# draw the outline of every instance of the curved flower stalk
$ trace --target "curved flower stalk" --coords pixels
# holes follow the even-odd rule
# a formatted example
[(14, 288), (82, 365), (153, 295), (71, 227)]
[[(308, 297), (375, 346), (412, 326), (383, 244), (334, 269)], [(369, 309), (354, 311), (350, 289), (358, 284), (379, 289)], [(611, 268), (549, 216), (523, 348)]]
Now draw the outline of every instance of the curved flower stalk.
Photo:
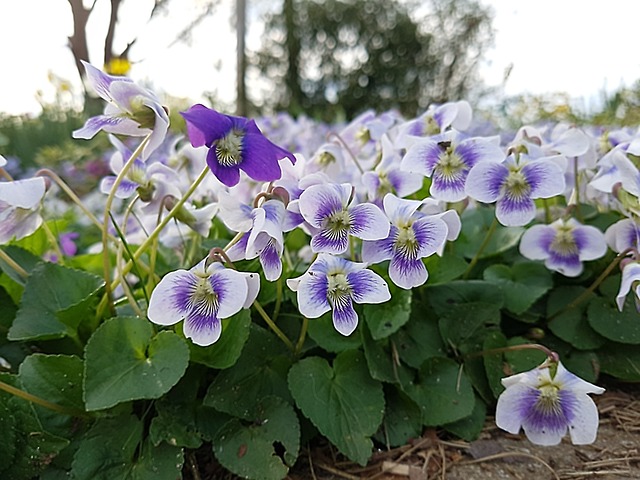
[(401, 169), (413, 173), (418, 173), (431, 179), (430, 193), (432, 197), (449, 202), (457, 202), (466, 198), (465, 186), (469, 170), (479, 162), (491, 162), (498, 163), (504, 160), (505, 154), (493, 139), (477, 137), (462, 140), (458, 132), (448, 132), (440, 136), (421, 139), (411, 145), (401, 163)]
[(299, 197), (299, 209), (306, 222), (319, 231), (312, 236), (311, 247), (314, 252), (341, 254), (347, 251), (349, 242), (348, 237), (352, 235), (363, 240), (377, 240), (385, 238), (389, 232), (389, 223), (383, 212), (375, 205), (367, 203), (350, 206), (353, 188), (350, 184), (324, 184), (310, 186)]
[(83, 61), (90, 85), (101, 98), (108, 102), (103, 114), (88, 119), (83, 127), (73, 132), (73, 138), (91, 139), (97, 133), (102, 130), (109, 133), (138, 137), (150, 136), (141, 154), (142, 159), (146, 160), (153, 151), (163, 142), (169, 127), (169, 118), (165, 109), (153, 92), (147, 90), (137, 85), (128, 77), (112, 76), (105, 73), (88, 63)]
[(0, 244), (5, 244), (14, 239), (19, 240), (32, 234), (42, 225), (43, 221), (40, 211), (41, 202), (46, 192), (46, 186), (45, 179), (41, 177), (5, 182), (0, 182)]
[(521, 428), (532, 443), (540, 445), (557, 445), (568, 431), (573, 444), (589, 444), (594, 442), (596, 438), (599, 418), (596, 405), (587, 393), (603, 394), (604, 389), (585, 381), (566, 370), (560, 362), (552, 363), (502, 379), (502, 383), (507, 389), (499, 396), (496, 411), (496, 423), (498, 427), (512, 434), (518, 434)]
[(417, 211), (423, 202), (418, 201), (401, 199), (391, 194), (387, 194), (384, 198), (384, 210), (391, 223), (391, 228), (387, 238), (374, 241), (363, 241), (362, 256), (363, 261), (372, 264), (391, 259), (389, 266), (389, 276), (396, 285), (404, 289), (410, 289), (424, 284), (429, 276), (422, 259), (432, 255), (438, 251), (447, 240), (448, 226), (442, 219), (434, 216), (429, 216)]
[(181, 113), (186, 122), (189, 139), (194, 147), (205, 146), (209, 148), (207, 155), (207, 163), (212, 172), (224, 185), (231, 187), (238, 184), (240, 179), (240, 170), (244, 171), (252, 180), (267, 182), (279, 179), (281, 175), (279, 160), (287, 158), (294, 164), (296, 160), (293, 154), (269, 141), (261, 132), (254, 121), (241, 117), (225, 115), (200, 104), (196, 104), (186, 111)]
[(569, 277), (579, 276), (583, 269), (582, 262), (596, 259), (605, 255), (607, 247), (603, 233), (595, 227), (583, 225), (571, 217), (567, 221), (560, 219), (549, 225), (534, 225), (525, 232), (520, 242), (520, 252), (524, 257), (534, 260), (544, 260), (547, 268)]
[(476, 164), (469, 172), (466, 184), (466, 192), (469, 197), (484, 203), (491, 203), (496, 202), (496, 217), (501, 224), (507, 226), (522, 226), (534, 219), (536, 212), (534, 199), (541, 198), (550, 198), (563, 193), (565, 188), (564, 168), (567, 162), (563, 156), (545, 157), (532, 159), (525, 154), (510, 154), (503, 163), (485, 162)]
[(183, 331), (186, 337), (191, 339), (196, 345), (205, 346), (213, 344), (219, 339), (222, 329), (220, 320), (233, 316), (243, 308), (249, 308), (257, 296), (259, 289), (259, 278), (257, 274), (239, 272), (226, 268), (216, 261), (208, 265), (205, 259), (189, 270), (180, 269), (169, 273), (161, 280), (151, 294), (147, 315), (152, 322), (161, 325), (173, 325), (184, 319)]
[(380, 276), (366, 268), (366, 264), (352, 262), (345, 259), (328, 254), (320, 254), (301, 277), (287, 280), (287, 284), (291, 290), (297, 292), (298, 308), (301, 314), (308, 318), (317, 318), (332, 309), (333, 325), (340, 334), (347, 336), (354, 331), (358, 323), (358, 316), (353, 307), (353, 302), (375, 304), (387, 302), (391, 297), (387, 284)]

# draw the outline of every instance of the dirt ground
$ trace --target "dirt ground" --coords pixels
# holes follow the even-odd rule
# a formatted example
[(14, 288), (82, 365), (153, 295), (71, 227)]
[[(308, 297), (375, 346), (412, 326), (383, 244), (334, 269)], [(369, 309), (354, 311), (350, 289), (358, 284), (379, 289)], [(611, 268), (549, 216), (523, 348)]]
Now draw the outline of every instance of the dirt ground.
[(592, 445), (573, 446), (566, 437), (561, 444), (555, 447), (542, 447), (533, 445), (522, 435), (511, 435), (498, 429), (490, 418), (479, 439), (471, 443), (444, 439), (435, 431), (427, 431), (424, 436), (401, 448), (375, 454), (366, 468), (334, 458), (330, 449), (318, 447), (299, 460), (286, 479), (291, 480), (376, 480), (503, 480), (508, 479), (527, 480), (640, 479), (640, 389), (633, 387), (630, 392), (609, 391), (601, 396), (593, 396), (599, 408), (601, 421), (597, 441)]

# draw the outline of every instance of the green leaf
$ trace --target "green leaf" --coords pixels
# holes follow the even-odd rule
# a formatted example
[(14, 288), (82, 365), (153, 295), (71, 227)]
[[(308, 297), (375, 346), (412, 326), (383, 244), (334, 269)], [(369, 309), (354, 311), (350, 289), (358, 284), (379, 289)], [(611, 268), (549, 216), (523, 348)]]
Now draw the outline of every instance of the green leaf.
[[(84, 404), (82, 398), (82, 382), (83, 362), (79, 357), (62, 355), (53, 355), (33, 354), (26, 357), (19, 369), (19, 376), (25, 391), (58, 405), (84, 411)], [(77, 428), (74, 418), (68, 415), (64, 415), (34, 404), (34, 407), (40, 420), (49, 432), (64, 437), (70, 437)]]
[(204, 405), (213, 407), (219, 411), (243, 418), (250, 418), (257, 401), (266, 396), (277, 396), (287, 401), (291, 400), (286, 378), (291, 362), (288, 351), (281, 341), (270, 332), (258, 326), (253, 326), (249, 338), (241, 356), (233, 367), (219, 372), (210, 386), (203, 402)]
[(17, 437), (19, 429), (16, 423), (16, 419), (9, 404), (10, 395), (0, 391), (0, 431), (3, 432), (0, 436), (0, 475), (7, 468), (13, 464), (16, 451)]
[(412, 380), (413, 375), (406, 365), (399, 361), (396, 354), (384, 348), (381, 341), (374, 341), (366, 325), (361, 328), (365, 356), (370, 373), (373, 379), (385, 382), (405, 384)]
[[(559, 338), (569, 343), (575, 348), (583, 350), (588, 350), (598, 348), (605, 342), (604, 338), (596, 333), (587, 321), (587, 316), (584, 314), (588, 304), (587, 302), (583, 302), (575, 307), (565, 311), (554, 317), (548, 324), (549, 329)], [(551, 292), (547, 305), (547, 315), (551, 316), (559, 312), (565, 307), (585, 292), (585, 288), (578, 286), (561, 286)]]
[(142, 448), (140, 454), (132, 468), (131, 473), (125, 478), (133, 480), (174, 480), (182, 478), (182, 469), (184, 462), (184, 454), (181, 448), (169, 445), (164, 443), (155, 447), (149, 439), (142, 444)]
[(635, 301), (631, 298), (627, 299), (622, 312), (612, 306), (608, 300), (601, 297), (596, 297), (591, 300), (588, 307), (588, 320), (589, 324), (597, 333), (610, 340), (621, 343), (626, 344), (636, 345), (640, 344), (640, 316), (635, 307)]
[(72, 465), (71, 477), (75, 480), (108, 480), (129, 478), (136, 449), (142, 437), (143, 429), (142, 422), (134, 416), (126, 415), (98, 419), (84, 437), (74, 457)]
[(363, 308), (364, 316), (366, 322), (370, 330), (373, 339), (378, 340), (387, 337), (395, 332), (409, 320), (411, 312), (412, 291), (398, 288), (392, 284), (390, 288), (392, 296), (390, 301), (377, 305), (366, 304)]
[(318, 357), (308, 357), (293, 365), (289, 373), (289, 386), (297, 405), (319, 430), (325, 436), (345, 455), (352, 460), (364, 466), (371, 456), (373, 443), (370, 438), (381, 424), (384, 411), (384, 398), (381, 384), (370, 377), (367, 368), (365, 359), (360, 351), (346, 351), (336, 356), (332, 368), (327, 361)]
[(420, 437), (422, 430), (421, 411), (419, 406), (402, 391), (394, 386), (387, 385), (384, 390), (386, 407), (382, 425), (375, 436), (376, 440), (388, 447), (396, 447), (406, 445), (410, 439)]
[(391, 344), (396, 348), (401, 360), (411, 367), (419, 368), (426, 359), (433, 357), (441, 357), (446, 356), (446, 349), (442, 341), (439, 330), (437, 320), (431, 313), (430, 309), (421, 308), (416, 305), (413, 310), (410, 321), (395, 334), (390, 338)]
[(473, 441), (477, 439), (485, 426), (486, 414), (486, 405), (480, 398), (476, 397), (475, 400), (475, 404), (472, 413), (468, 416), (455, 422), (444, 425), (444, 429), (462, 439), (468, 441)]
[(215, 456), (225, 468), (242, 477), (258, 480), (278, 480), (285, 477), (290, 466), (294, 464), (298, 456), (300, 436), (300, 429), (298, 419), (293, 407), (278, 397), (267, 397), (261, 399), (252, 414), (252, 423), (244, 424), (238, 419), (232, 419), (219, 431), (213, 442)]
[(600, 361), (602, 372), (611, 375), (620, 380), (631, 382), (640, 382), (640, 350), (637, 346), (611, 343), (608, 343), (596, 352)]
[(250, 311), (243, 309), (237, 314), (227, 319), (222, 320), (223, 331), (219, 340), (214, 344), (207, 347), (202, 347), (189, 342), (191, 361), (205, 365), (211, 368), (220, 369), (225, 369), (231, 367), (238, 359), (249, 336), (251, 321)]
[(450, 359), (433, 357), (427, 360), (420, 369), (418, 379), (416, 383), (407, 387), (405, 391), (420, 407), (422, 411), (422, 423), (426, 426), (439, 426), (459, 420), (471, 414), (474, 407), (474, 396), (472, 386), (459, 365)]
[(121, 402), (138, 399), (148, 399), (159, 398), (173, 387), (183, 375), (188, 364), (189, 356), (188, 347), (183, 339), (171, 331), (163, 331), (154, 336), (151, 322), (135, 317), (116, 317), (106, 321), (94, 333), (85, 347), (84, 398), (87, 410), (92, 411), (111, 407)]
[(562, 362), (567, 369), (568, 370), (581, 378), (589, 382), (594, 383), (596, 382), (601, 369), (599, 357), (595, 352), (587, 351), (579, 351), (575, 350), (562, 357)]
[[(1, 247), (8, 256), (28, 273), (31, 273), (38, 264), (42, 262), (42, 258), (26, 250), (15, 245), (9, 245), (7, 246)], [(0, 269), (11, 279), (18, 284), (24, 286), (26, 282), (24, 277), (20, 275), (2, 259), (0, 259)]]
[(202, 440), (196, 428), (195, 415), (193, 410), (189, 409), (186, 405), (167, 401), (159, 400), (155, 406), (157, 414), (152, 420), (149, 432), (149, 438), (154, 446), (159, 446), (163, 441), (168, 445), (195, 449), (201, 446)]
[(314, 341), (323, 349), (327, 351), (336, 353), (357, 348), (361, 345), (361, 340), (359, 335), (342, 336), (335, 328), (332, 322), (332, 313), (329, 312), (316, 319), (310, 319), (308, 326), (308, 335)]
[[(467, 258), (472, 258), (475, 256), (488, 233), (492, 224), (495, 220), (495, 213), (493, 208), (479, 207), (481, 208), (467, 209), (461, 215), (462, 228), (459, 237), (454, 244), (456, 252)], [(506, 251), (516, 246), (525, 230), (523, 227), (505, 227), (498, 224), (479, 257), (480, 259), (489, 257)]]
[(469, 280), (467, 281), (459, 280), (445, 284), (433, 286), (426, 289), (427, 298), (436, 315), (440, 316), (446, 314), (453, 305), (475, 302), (481, 302), (494, 305), (498, 309), (504, 305), (504, 295), (500, 290), (495, 288), (495, 285), (489, 282), (480, 280)]
[[(500, 380), (505, 377), (504, 368), (504, 362), (503, 353), (488, 353), (483, 355), (483, 362), (488, 384), (495, 399), (505, 390)], [(487, 351), (489, 350), (502, 348), (507, 345), (506, 337), (499, 331), (495, 331), (485, 337), (483, 344), (483, 350)]]
[(501, 316), (499, 307), (494, 304), (481, 302), (469, 302), (467, 303), (451, 305), (447, 312), (442, 315), (439, 322), (439, 326), (444, 342), (452, 345), (458, 347), (474, 336), (479, 329), (483, 333), (487, 328), (494, 327), (500, 323)]
[[(0, 439), (0, 445), (9, 453), (13, 452), (11, 461), (7, 464), (0, 464), (0, 477), (13, 480), (28, 480), (38, 476), (60, 452), (69, 444), (68, 440), (54, 435), (44, 430), (33, 410), (32, 404), (18, 397), (12, 396), (0, 390), (0, 412), (4, 411), (1, 404), (10, 412), (7, 420), (1, 420), (0, 425), (13, 426), (11, 433), (7, 430), (1, 430)], [(22, 387), (15, 376), (0, 373), (0, 381), (19, 388)]]
[(483, 275), (485, 280), (498, 286), (504, 291), (505, 307), (512, 312), (519, 315), (526, 311), (553, 286), (552, 275), (545, 266), (537, 262), (524, 262), (513, 265), (511, 268), (505, 265), (494, 265), (490, 266), (485, 270)]
[(468, 262), (464, 258), (448, 252), (444, 256), (434, 255), (427, 258), (424, 262), (429, 274), (427, 285), (431, 286), (432, 285), (444, 283), (452, 281), (463, 275), (468, 266)]
[[(510, 368), (511, 372), (509, 375), (530, 370), (537, 367), (544, 362), (547, 357), (546, 354), (539, 350), (535, 349), (526, 349), (520, 350), (508, 351), (504, 354)], [(533, 343), (524, 337), (512, 337), (507, 342), (507, 346), (519, 345)]]
[(27, 340), (60, 338), (69, 334), (73, 335), (79, 323), (87, 316), (96, 299), (96, 295), (104, 283), (101, 278), (80, 270), (70, 269), (53, 263), (42, 263), (35, 268), (27, 281), (19, 309), (14, 322), (8, 334), (9, 340)]

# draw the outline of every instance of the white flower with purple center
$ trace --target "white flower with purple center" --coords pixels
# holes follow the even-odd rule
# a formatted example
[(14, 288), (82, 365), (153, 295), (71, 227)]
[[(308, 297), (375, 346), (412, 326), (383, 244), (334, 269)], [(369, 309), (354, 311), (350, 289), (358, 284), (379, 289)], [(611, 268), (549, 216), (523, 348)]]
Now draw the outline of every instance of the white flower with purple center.
[(362, 249), (362, 260), (370, 264), (390, 259), (389, 270), (389, 275), (392, 281), (401, 288), (408, 289), (424, 284), (428, 277), (428, 272), (421, 259), (435, 254), (447, 240), (448, 226), (441, 218), (426, 215), (416, 210), (423, 204), (419, 201), (402, 199), (388, 193), (384, 198), (384, 210), (391, 223), (389, 235), (386, 239), (371, 241), (364, 241)]
[(521, 373), (502, 379), (502, 384), (507, 388), (498, 399), (496, 410), (496, 423), (498, 427), (515, 435), (522, 429), (529, 440), (534, 444), (547, 446), (559, 444), (568, 431), (573, 444), (591, 444), (596, 440), (599, 418), (596, 405), (587, 393), (603, 394), (604, 389), (585, 381), (566, 370), (562, 364), (558, 363)]
[(449, 202), (457, 202), (466, 198), (465, 186), (469, 170), (479, 162), (502, 162), (505, 156), (502, 150), (493, 139), (476, 137), (460, 140), (459, 135), (454, 132), (418, 140), (410, 147), (401, 162), (401, 168), (406, 171), (423, 175), (431, 178), (430, 194), (435, 198)]
[(534, 199), (541, 198), (550, 198), (563, 193), (565, 188), (564, 168), (560, 166), (566, 163), (565, 158), (561, 156), (547, 157), (532, 159), (525, 154), (515, 155), (511, 153), (503, 163), (485, 162), (476, 164), (469, 172), (466, 184), (466, 193), (472, 198), (484, 203), (491, 203), (496, 202), (496, 216), (499, 222), (506, 226), (522, 226), (534, 219), (536, 211)]
[(83, 127), (73, 132), (73, 138), (91, 139), (100, 130), (110, 133), (137, 137), (151, 135), (142, 152), (142, 159), (146, 160), (153, 151), (163, 142), (169, 127), (169, 117), (155, 94), (137, 85), (130, 78), (108, 75), (88, 63), (83, 61), (89, 83), (100, 97), (108, 102), (102, 115), (89, 118)]
[(616, 303), (620, 311), (623, 310), (626, 297), (631, 290), (633, 290), (636, 308), (640, 313), (640, 264), (636, 261), (631, 261), (625, 265), (622, 271), (622, 276), (620, 288), (616, 298)]
[(443, 132), (451, 127), (459, 131), (465, 131), (469, 126), (472, 119), (472, 109), (470, 105), (467, 101), (459, 101), (445, 103), (441, 105), (431, 105), (427, 111), (414, 120), (409, 121), (401, 127), (402, 133), (415, 136), (426, 136), (435, 135)]
[(287, 280), (287, 286), (297, 293), (298, 309), (302, 315), (308, 318), (318, 318), (328, 311), (333, 310), (333, 325), (340, 334), (347, 336), (354, 331), (358, 323), (358, 316), (353, 307), (353, 302), (375, 304), (386, 302), (391, 298), (388, 286), (380, 276), (366, 268), (367, 264), (353, 262), (328, 254), (320, 254), (301, 277)]
[(544, 260), (547, 268), (560, 273), (568, 277), (578, 276), (583, 270), (582, 262), (596, 259), (605, 255), (607, 247), (603, 232), (595, 227), (581, 224), (572, 217), (567, 220), (559, 219), (549, 225), (534, 225), (525, 232), (520, 241), (520, 252), (524, 257), (534, 260)]
[(46, 185), (43, 177), (35, 177), (27, 179), (4, 182), (0, 182), (0, 244), (4, 244), (14, 239), (18, 240), (34, 233), (41, 225), (43, 221), (40, 211), (41, 202), (46, 192)]
[(382, 211), (374, 204), (366, 203), (350, 206), (353, 194), (353, 187), (348, 184), (325, 184), (309, 186), (299, 197), (299, 209), (306, 222), (317, 230), (311, 241), (312, 250), (317, 253), (321, 252), (339, 254), (346, 252), (349, 244), (349, 235), (365, 240), (379, 240), (388, 236), (390, 226), (388, 220)]
[(184, 319), (183, 331), (187, 338), (191, 338), (194, 343), (201, 346), (211, 345), (219, 339), (222, 331), (221, 320), (233, 316), (243, 308), (248, 308), (256, 298), (259, 290), (259, 275), (239, 272), (226, 268), (218, 262), (214, 262), (207, 266), (203, 260), (188, 271), (181, 269), (167, 274), (158, 284), (151, 294), (147, 314), (149, 320), (160, 325), (173, 325)]

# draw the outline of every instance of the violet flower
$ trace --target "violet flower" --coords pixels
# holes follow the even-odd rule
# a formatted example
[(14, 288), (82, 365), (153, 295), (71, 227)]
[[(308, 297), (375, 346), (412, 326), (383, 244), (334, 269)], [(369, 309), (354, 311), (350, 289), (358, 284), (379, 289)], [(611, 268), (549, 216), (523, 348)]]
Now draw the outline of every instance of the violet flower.
[(18, 240), (34, 233), (41, 225), (43, 221), (40, 211), (40, 205), (46, 191), (45, 180), (41, 176), (27, 179), (0, 183), (0, 245), (5, 244), (14, 239)]
[(214, 175), (225, 185), (229, 187), (237, 185), (240, 179), (240, 170), (245, 172), (252, 180), (267, 182), (276, 180), (281, 177), (281, 170), (278, 161), (287, 157), (294, 164), (296, 160), (293, 154), (269, 141), (258, 128), (254, 120), (222, 114), (201, 104), (196, 104), (186, 111), (181, 113), (186, 120), (188, 135), (192, 145), (198, 147), (205, 146), (209, 148), (207, 156), (207, 163)]
[(160, 281), (151, 294), (147, 314), (149, 320), (159, 325), (173, 325), (184, 319), (183, 333), (196, 344), (202, 346), (211, 345), (219, 339), (222, 329), (220, 320), (233, 316), (243, 308), (248, 308), (256, 298), (259, 290), (259, 278), (257, 274), (242, 273), (225, 267), (217, 261), (208, 265), (204, 259), (188, 271), (181, 269), (169, 273)]
[(538, 368), (502, 379), (502, 383), (507, 389), (499, 396), (496, 411), (496, 423), (498, 427), (512, 434), (517, 434), (521, 428), (532, 443), (539, 445), (558, 445), (568, 430), (573, 444), (592, 444), (596, 438), (599, 418), (596, 405), (587, 393), (603, 394), (604, 389), (583, 380), (565, 369), (561, 362), (557, 362), (547, 366)]
[(353, 302), (375, 304), (387, 302), (391, 297), (387, 284), (380, 276), (366, 268), (366, 264), (352, 262), (345, 259), (328, 254), (320, 254), (301, 277), (286, 280), (290, 289), (297, 292), (298, 308), (301, 314), (309, 318), (317, 318), (332, 309), (333, 324), (337, 331), (344, 336), (350, 335), (358, 325), (358, 316), (353, 307)]

